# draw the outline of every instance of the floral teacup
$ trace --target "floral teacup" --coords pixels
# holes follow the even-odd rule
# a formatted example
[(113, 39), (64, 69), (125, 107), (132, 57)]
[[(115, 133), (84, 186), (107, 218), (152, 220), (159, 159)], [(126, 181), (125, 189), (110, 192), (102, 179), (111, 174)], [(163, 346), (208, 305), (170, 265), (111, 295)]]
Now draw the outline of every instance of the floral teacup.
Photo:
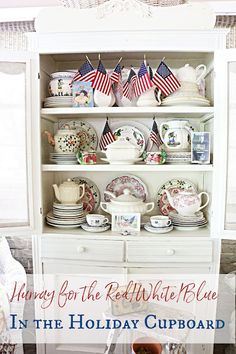
[(162, 151), (152, 152), (146, 152), (144, 160), (146, 164), (164, 164), (166, 161), (167, 154), (166, 153), (163, 149)]

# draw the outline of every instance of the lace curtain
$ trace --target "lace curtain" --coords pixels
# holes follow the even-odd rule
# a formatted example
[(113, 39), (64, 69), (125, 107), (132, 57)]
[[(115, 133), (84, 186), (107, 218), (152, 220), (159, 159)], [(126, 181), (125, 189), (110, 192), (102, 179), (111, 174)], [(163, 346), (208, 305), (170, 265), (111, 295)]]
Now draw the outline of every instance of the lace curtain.
[[(58, 0), (59, 3), (65, 7), (79, 8), (83, 9), (95, 7), (100, 5), (106, 2), (108, 2), (111, 0)], [(137, 0), (137, 1), (153, 6), (174, 6), (186, 3), (188, 1), (186, 0)]]

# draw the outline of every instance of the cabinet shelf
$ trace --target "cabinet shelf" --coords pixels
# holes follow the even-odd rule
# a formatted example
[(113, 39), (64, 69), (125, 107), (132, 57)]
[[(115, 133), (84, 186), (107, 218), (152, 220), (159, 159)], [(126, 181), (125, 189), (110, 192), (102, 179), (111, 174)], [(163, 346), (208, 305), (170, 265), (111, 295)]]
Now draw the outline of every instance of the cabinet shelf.
[(99, 118), (111, 117), (130, 118), (151, 118), (155, 115), (157, 119), (160, 115), (160, 118), (167, 118), (171, 117), (182, 118), (190, 118), (202, 118), (206, 116), (210, 116), (214, 114), (214, 107), (194, 107), (180, 106), (166, 107), (160, 106), (162, 107), (103, 107), (81, 108), (75, 108), (71, 107), (65, 108), (41, 108), (41, 117), (49, 120), (55, 122), (60, 119), (65, 118), (71, 119), (80, 117), (85, 118), (89, 117), (90, 118), (94, 117)]
[(184, 238), (185, 240), (190, 238), (194, 239), (199, 238), (205, 239), (209, 237), (210, 239), (210, 231), (207, 227), (192, 231), (185, 231), (173, 230), (169, 233), (165, 234), (157, 234), (151, 233), (143, 229), (141, 229), (140, 233), (136, 235), (130, 236), (123, 236), (116, 232), (112, 232), (111, 230), (101, 233), (93, 233), (87, 232), (80, 228), (70, 229), (64, 229), (56, 228), (46, 225), (45, 225), (43, 229), (43, 234), (50, 235), (60, 237), (69, 237), (69, 236), (81, 238), (98, 239), (121, 240), (138, 240), (142, 241), (148, 239), (160, 239), (165, 240), (166, 238), (173, 239), (177, 239)]
[(181, 171), (192, 172), (213, 172), (213, 164), (205, 165), (184, 164), (182, 165), (178, 164), (178, 165), (169, 164), (159, 165), (148, 165), (144, 164), (128, 165), (111, 165), (107, 164), (85, 165), (64, 165), (46, 164), (42, 164), (42, 172), (68, 172), (72, 171), (85, 172), (118, 172), (122, 171), (145, 172), (177, 172)]

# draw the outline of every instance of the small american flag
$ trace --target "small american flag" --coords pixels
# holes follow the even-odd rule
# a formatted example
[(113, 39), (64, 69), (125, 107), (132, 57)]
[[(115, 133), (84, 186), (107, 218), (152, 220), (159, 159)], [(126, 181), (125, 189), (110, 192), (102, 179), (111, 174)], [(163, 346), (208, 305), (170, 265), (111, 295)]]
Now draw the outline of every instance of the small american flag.
[(160, 136), (158, 129), (157, 123), (156, 122), (154, 118), (153, 122), (152, 131), (151, 129), (150, 136), (150, 140), (159, 148), (163, 143)]
[(123, 87), (123, 95), (131, 101), (133, 97), (134, 85), (137, 79), (137, 76), (133, 68), (131, 68), (128, 79), (127, 80)]
[(96, 72), (91, 63), (87, 60), (85, 62), (78, 71), (73, 78), (70, 84), (71, 87), (73, 83), (73, 82), (78, 81), (92, 82), (93, 83), (95, 76)]
[(168, 67), (162, 60), (160, 64), (157, 69), (152, 81), (165, 96), (167, 96), (173, 92), (175, 92), (181, 85), (180, 83), (175, 76)]
[(153, 85), (151, 80), (147, 69), (144, 63), (145, 62), (143, 62), (140, 67), (138, 74), (138, 77), (135, 83), (134, 88), (134, 93), (136, 97), (139, 96), (146, 91), (152, 87)]
[(115, 68), (113, 72), (110, 77), (110, 78), (114, 84), (116, 84), (117, 95), (118, 95), (120, 99), (122, 98), (123, 94), (122, 73), (121, 75), (122, 69), (120, 63), (118, 63)]
[(105, 124), (104, 130), (103, 130), (99, 144), (101, 150), (106, 150), (107, 145), (108, 145), (116, 140), (115, 139), (114, 135), (111, 130), (108, 123), (108, 119)]
[(111, 91), (112, 87), (112, 83), (110, 78), (107, 74), (106, 70), (101, 61), (100, 59), (99, 62), (98, 67), (97, 69), (93, 84), (93, 88), (107, 95), (109, 95)]
[(117, 85), (120, 80), (121, 76), (121, 71), (122, 69), (120, 63), (118, 63), (115, 68), (110, 77), (110, 79), (111, 79), (113, 83), (117, 83)]

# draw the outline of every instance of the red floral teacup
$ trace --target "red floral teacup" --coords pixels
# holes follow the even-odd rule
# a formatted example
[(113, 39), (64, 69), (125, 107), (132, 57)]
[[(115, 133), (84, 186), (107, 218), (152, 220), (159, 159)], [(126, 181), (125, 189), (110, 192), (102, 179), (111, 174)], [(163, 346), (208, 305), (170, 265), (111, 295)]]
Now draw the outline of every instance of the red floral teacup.
[(165, 151), (160, 151), (156, 152), (146, 152), (146, 154), (144, 160), (146, 164), (164, 164), (166, 161), (166, 157), (167, 155)]

